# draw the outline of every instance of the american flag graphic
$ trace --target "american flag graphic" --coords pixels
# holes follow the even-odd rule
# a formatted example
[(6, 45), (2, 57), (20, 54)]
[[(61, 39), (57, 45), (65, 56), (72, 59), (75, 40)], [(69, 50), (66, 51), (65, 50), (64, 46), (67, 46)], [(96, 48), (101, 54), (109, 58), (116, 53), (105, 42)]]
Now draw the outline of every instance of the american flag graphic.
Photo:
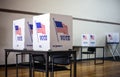
[(90, 35), (90, 39), (94, 40), (94, 35)]
[(87, 36), (85, 35), (83, 35), (83, 40), (87, 40)]
[(111, 41), (113, 39), (111, 34), (108, 34), (108, 37)]
[(33, 34), (33, 24), (28, 24), (30, 32), (30, 34)]
[(30, 34), (31, 42), (33, 42), (33, 24), (30, 24), (28, 23), (29, 30)]
[(45, 25), (44, 25), (39, 22), (37, 22), (36, 25), (37, 29), (37, 33), (39, 33), (46, 34), (45, 29)]
[(68, 29), (67, 25), (64, 24), (60, 21), (55, 21), (56, 29), (57, 32), (60, 33), (68, 34)]
[(15, 27), (15, 31), (16, 35), (21, 35), (21, 29), (17, 24)]

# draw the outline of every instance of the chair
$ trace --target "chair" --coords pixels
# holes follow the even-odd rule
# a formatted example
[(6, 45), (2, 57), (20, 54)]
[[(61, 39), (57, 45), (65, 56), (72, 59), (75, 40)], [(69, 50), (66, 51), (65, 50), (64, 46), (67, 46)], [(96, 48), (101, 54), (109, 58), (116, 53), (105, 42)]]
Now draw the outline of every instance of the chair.
[[(52, 76), (54, 77), (54, 72), (57, 71), (62, 71), (69, 70), (70, 71), (70, 77), (72, 76), (71, 73), (72, 74), (71, 70), (72, 72), (72, 66), (71, 59), (70, 55), (63, 54), (61, 55), (51, 55), (50, 58), (49, 66), (48, 70), (50, 73), (51, 71), (53, 75)], [(42, 72), (46, 72), (45, 68), (46, 70), (46, 66), (45, 59), (44, 55), (33, 55), (33, 77), (35, 76), (34, 73), (35, 71)], [(71, 65), (70, 66), (68, 69), (67, 65)]]
[[(52, 65), (56, 65), (61, 68), (57, 71), (61, 71), (60, 70), (62, 71), (65, 70), (69, 70), (70, 72), (70, 77), (72, 76), (72, 61), (71, 60), (72, 58), (70, 54), (64, 54), (60, 55), (54, 55), (50, 58), (52, 58)], [(71, 67), (68, 68), (65, 66), (69, 65)], [(54, 68), (53, 67), (53, 69), (54, 69)]]
[(95, 62), (96, 54), (96, 48), (94, 47), (88, 47), (87, 51), (85, 52), (86, 51), (81, 51), (81, 57), (83, 53), (84, 54), (87, 54), (87, 60), (89, 60), (90, 59), (90, 55), (93, 54), (94, 54), (94, 60)]

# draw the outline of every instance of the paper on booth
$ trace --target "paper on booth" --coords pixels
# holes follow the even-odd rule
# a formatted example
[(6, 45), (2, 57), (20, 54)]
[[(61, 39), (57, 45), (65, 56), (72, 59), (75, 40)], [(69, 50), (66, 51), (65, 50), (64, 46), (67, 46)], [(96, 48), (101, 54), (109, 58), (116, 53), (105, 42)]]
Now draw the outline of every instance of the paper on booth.
[(13, 20), (13, 49), (21, 49), (19, 50), (26, 49), (32, 49), (32, 44), (33, 38), (32, 37), (33, 33), (33, 29), (32, 18), (31, 19), (23, 18), (21, 19)]
[(89, 34), (89, 38), (90, 42), (89, 40), (89, 46), (95, 46), (96, 44), (96, 39), (95, 34)]

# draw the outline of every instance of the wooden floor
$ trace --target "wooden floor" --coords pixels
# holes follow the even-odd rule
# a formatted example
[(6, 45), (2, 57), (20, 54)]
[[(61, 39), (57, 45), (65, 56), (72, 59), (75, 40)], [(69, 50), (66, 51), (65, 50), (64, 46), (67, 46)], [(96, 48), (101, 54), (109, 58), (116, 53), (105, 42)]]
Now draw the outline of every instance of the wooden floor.
[[(77, 65), (77, 77), (120, 77), (120, 62), (114, 61), (105, 61), (105, 63), (103, 64), (96, 65), (92, 64), (95, 62), (91, 61), (85, 61), (81, 62), (78, 62)], [(28, 73), (29, 75), (29, 70), (24, 68), (25, 69), (19, 69), (19, 77), (29, 77)], [(54, 76), (55, 77), (69, 77), (69, 72), (65, 71), (67, 72), (63, 71), (65, 72), (61, 71), (63, 72), (56, 72)], [(8, 73), (8, 77), (16, 77), (15, 67), (9, 67)], [(0, 68), (0, 77), (5, 77), (5, 72), (4, 68)], [(35, 75), (35, 77), (45, 77), (44, 73), (42, 73), (36, 72)]]

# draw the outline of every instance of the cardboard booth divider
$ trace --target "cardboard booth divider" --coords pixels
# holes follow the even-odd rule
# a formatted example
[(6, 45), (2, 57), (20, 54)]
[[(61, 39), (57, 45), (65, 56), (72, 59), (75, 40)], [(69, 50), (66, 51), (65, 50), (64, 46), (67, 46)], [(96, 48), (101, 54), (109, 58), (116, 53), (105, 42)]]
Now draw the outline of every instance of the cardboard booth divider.
[(72, 49), (72, 44), (73, 40), (72, 35), (72, 16), (65, 15), (61, 15), (57, 14), (48, 13), (46, 14), (35, 16), (33, 18), (33, 50), (41, 50), (45, 51), (54, 50), (54, 51), (61, 50), (67, 50)]
[(33, 29), (32, 18), (20, 18), (22, 19), (13, 20), (13, 49), (21, 49), (19, 50), (25, 49), (29, 49), (29, 50), (33, 48), (32, 44), (33, 46), (32, 41), (33, 43)]

